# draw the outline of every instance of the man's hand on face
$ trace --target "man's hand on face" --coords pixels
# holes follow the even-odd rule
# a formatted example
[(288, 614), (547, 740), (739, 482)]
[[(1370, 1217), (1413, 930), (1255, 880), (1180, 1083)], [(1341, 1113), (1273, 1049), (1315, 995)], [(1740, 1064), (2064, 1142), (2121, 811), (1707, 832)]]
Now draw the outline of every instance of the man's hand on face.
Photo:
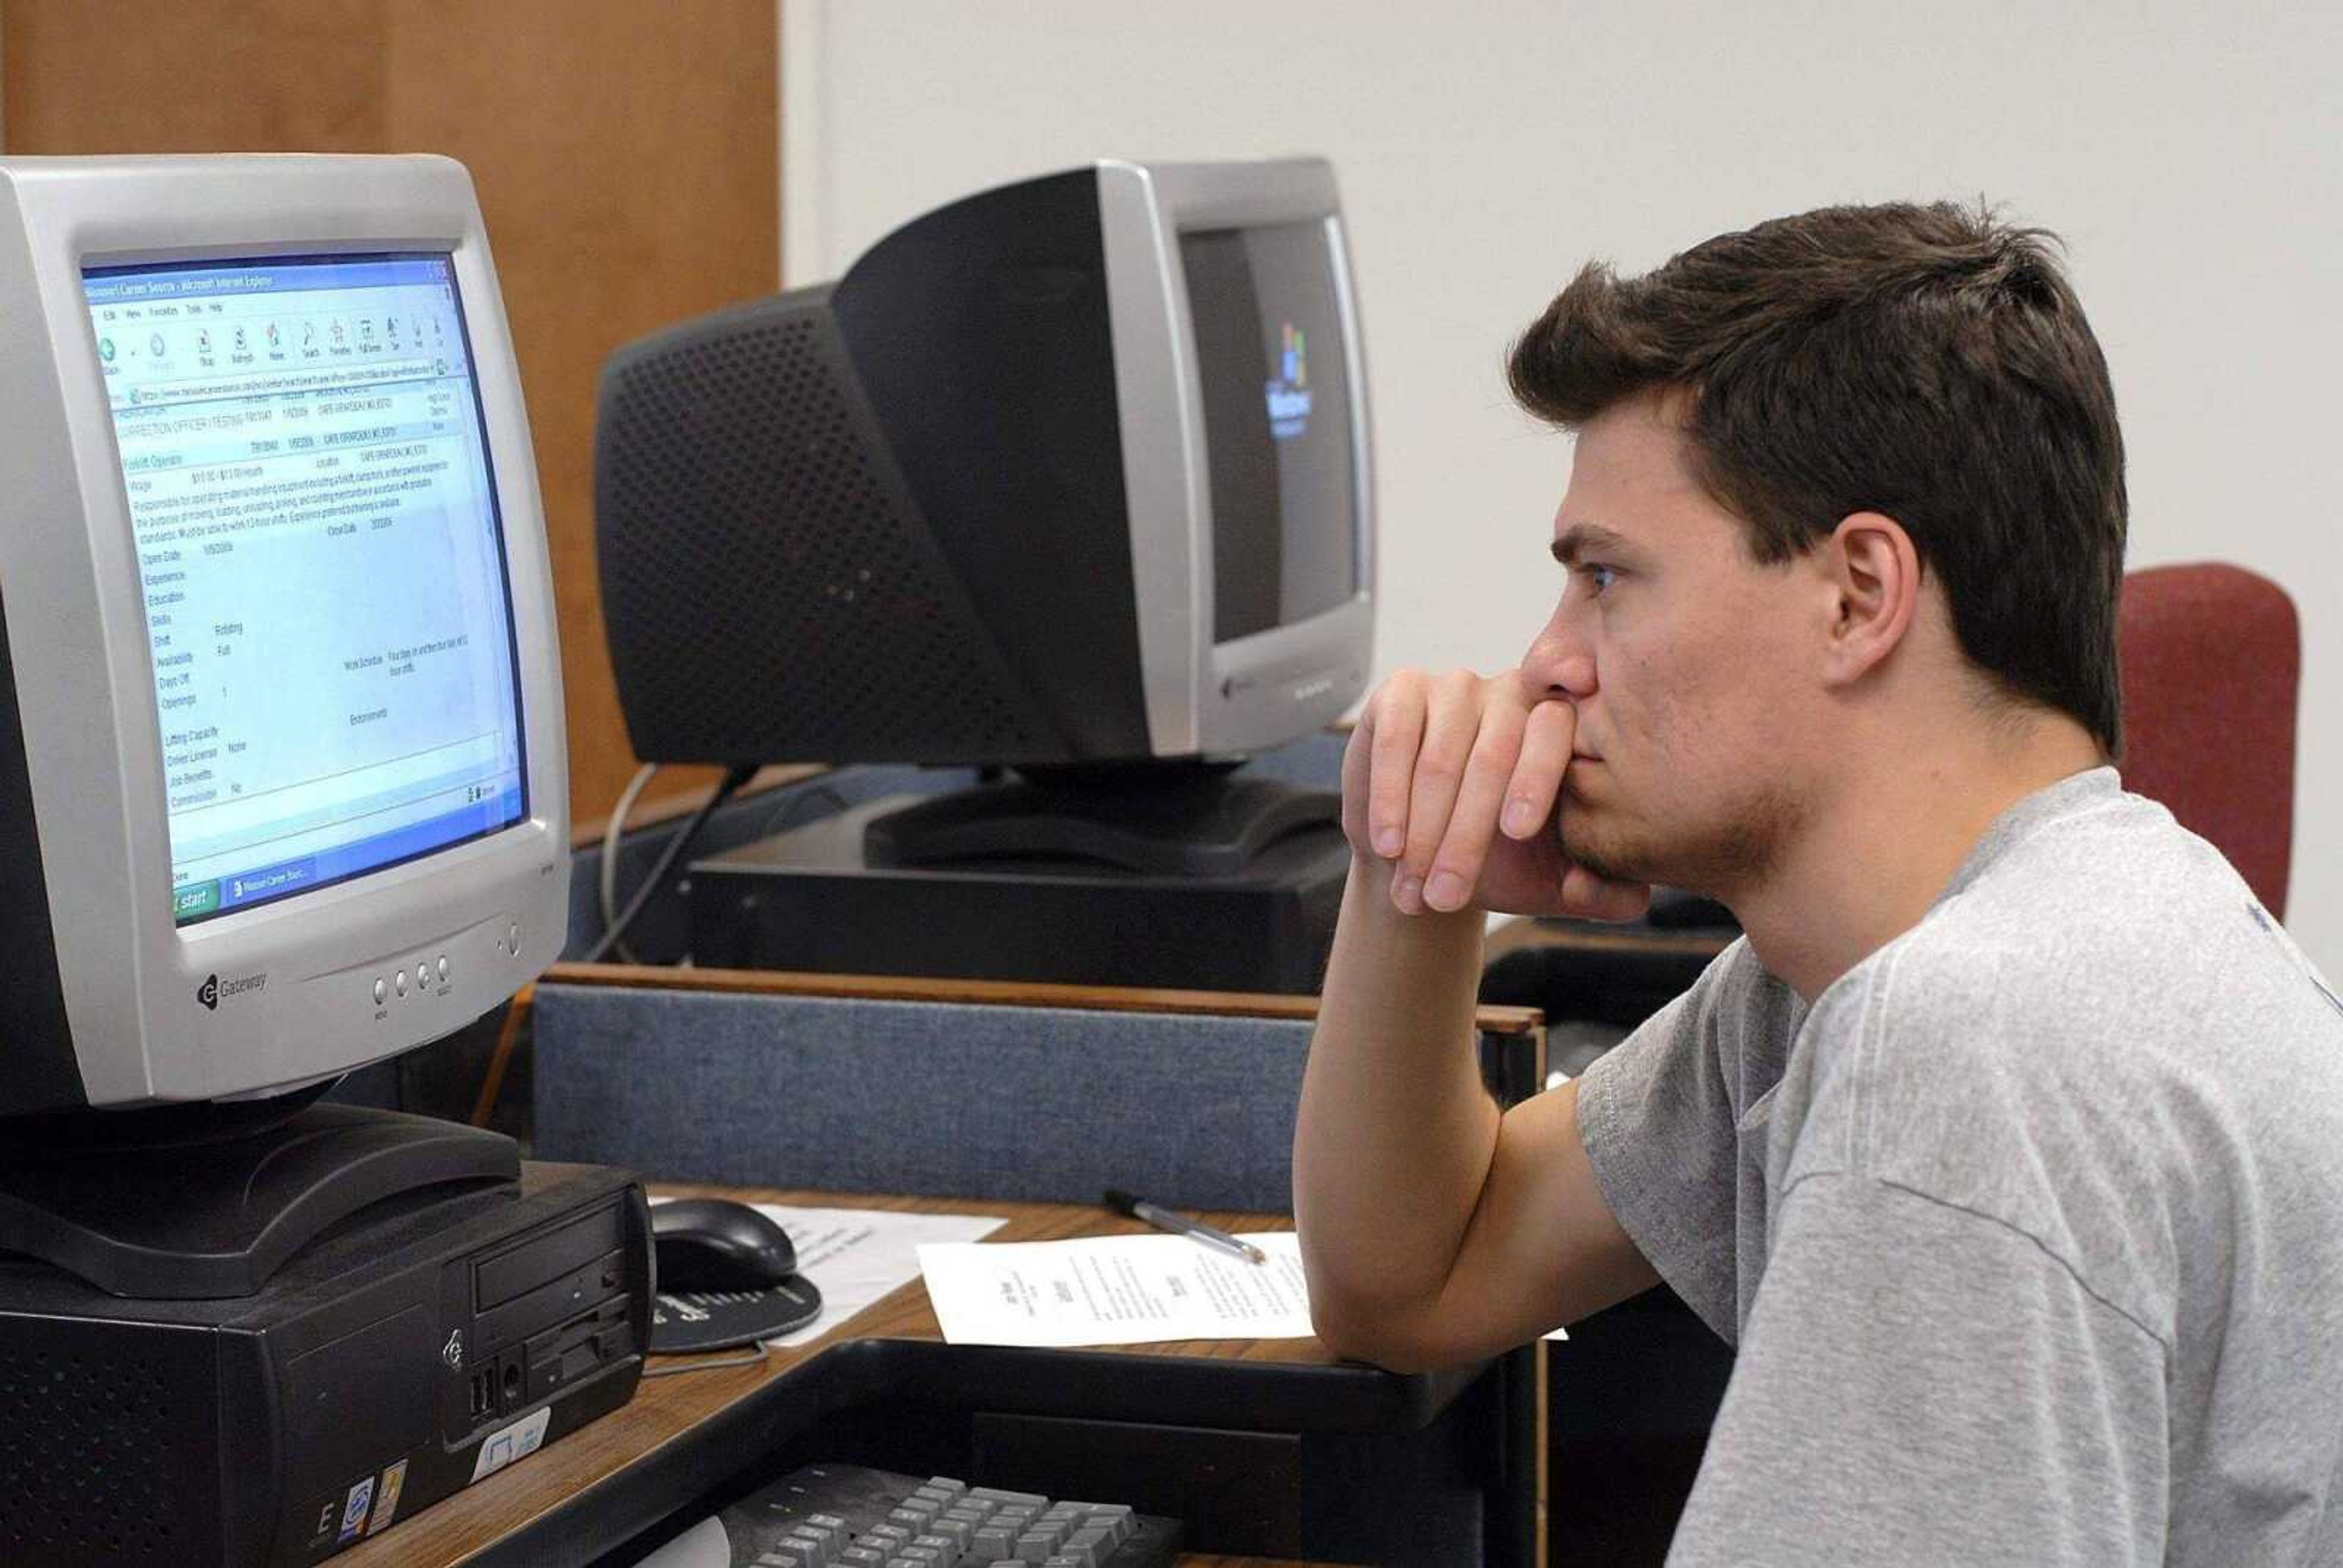
[(1369, 698), (1350, 739), (1343, 764), (1343, 827), (1355, 854), (1391, 863), (1393, 903), (1406, 914), (1475, 907), (1501, 913), (1630, 920), (1648, 907), (1650, 887), (1603, 878), (1570, 860), (1554, 821), (1560, 789), (1572, 755), (1576, 713), (1567, 702), (1550, 698), (1531, 700), (1516, 670), (1484, 678), (1466, 670), (1437, 675), (1407, 669), (1393, 675)]

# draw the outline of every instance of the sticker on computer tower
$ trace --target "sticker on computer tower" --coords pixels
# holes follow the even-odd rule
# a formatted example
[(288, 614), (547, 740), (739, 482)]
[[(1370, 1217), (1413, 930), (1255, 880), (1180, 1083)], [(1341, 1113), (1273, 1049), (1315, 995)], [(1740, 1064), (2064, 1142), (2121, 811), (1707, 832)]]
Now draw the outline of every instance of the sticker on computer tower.
[(481, 1442), (471, 1480), (476, 1482), (535, 1452), (540, 1446), (550, 1422), (550, 1407), (547, 1407), (488, 1435)]
[(385, 1470), (381, 1476), (378, 1495), (365, 1533), (370, 1536), (388, 1527), (395, 1516), (408, 1463), (407, 1460), (402, 1459)]
[(377, 1481), (370, 1475), (353, 1485), (347, 1495), (337, 1541), (337, 1544), (346, 1544), (357, 1537), (367, 1517)]

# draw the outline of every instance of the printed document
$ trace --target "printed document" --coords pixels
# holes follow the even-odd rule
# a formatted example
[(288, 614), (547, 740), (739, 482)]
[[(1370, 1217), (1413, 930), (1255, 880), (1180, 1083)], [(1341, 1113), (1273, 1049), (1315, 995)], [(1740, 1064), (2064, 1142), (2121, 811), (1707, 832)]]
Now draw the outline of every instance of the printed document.
[(1265, 1264), (1237, 1259), (1178, 1235), (1150, 1234), (1001, 1244), (931, 1243), (919, 1247), (919, 1263), (947, 1342), (1064, 1347), (1190, 1340), (1306, 1337), (1312, 1331), (1297, 1236), (1290, 1232), (1245, 1234), (1269, 1255)]

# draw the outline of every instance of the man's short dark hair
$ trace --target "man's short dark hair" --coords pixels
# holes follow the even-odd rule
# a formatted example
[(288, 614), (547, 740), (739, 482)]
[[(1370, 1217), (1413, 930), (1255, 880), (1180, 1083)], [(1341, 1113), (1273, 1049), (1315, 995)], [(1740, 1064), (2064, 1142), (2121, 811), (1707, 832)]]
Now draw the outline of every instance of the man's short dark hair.
[(1534, 414), (1572, 428), (1620, 401), (1654, 390), (1686, 393), (1685, 428), (1697, 479), (1745, 524), (1753, 558), (1777, 564), (1810, 549), (1852, 512), (1880, 511), (1906, 528), (1926, 570), (1942, 578), (1961, 648), (2007, 695), (2073, 715), (2114, 758), (2121, 745), (2116, 618), (2127, 519), (2121, 438), (2106, 362), (2044, 230), (2008, 226), (1988, 208), (1944, 204), (1828, 207), (1712, 238), (1637, 278), (1588, 265), (1513, 347), (1507, 368), (1515, 397)]

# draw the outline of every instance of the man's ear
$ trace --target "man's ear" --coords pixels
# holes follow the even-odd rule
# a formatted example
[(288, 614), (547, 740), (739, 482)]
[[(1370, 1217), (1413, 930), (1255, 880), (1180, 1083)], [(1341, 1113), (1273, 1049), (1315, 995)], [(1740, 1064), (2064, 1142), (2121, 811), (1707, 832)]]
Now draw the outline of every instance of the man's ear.
[(1916, 550), (1905, 528), (1892, 518), (1875, 512), (1859, 512), (1844, 518), (1822, 548), (1836, 598), (1825, 657), (1825, 678), (1834, 684), (1851, 684), (1875, 669), (1903, 642), (1917, 613), (1921, 596), (1921, 570)]

